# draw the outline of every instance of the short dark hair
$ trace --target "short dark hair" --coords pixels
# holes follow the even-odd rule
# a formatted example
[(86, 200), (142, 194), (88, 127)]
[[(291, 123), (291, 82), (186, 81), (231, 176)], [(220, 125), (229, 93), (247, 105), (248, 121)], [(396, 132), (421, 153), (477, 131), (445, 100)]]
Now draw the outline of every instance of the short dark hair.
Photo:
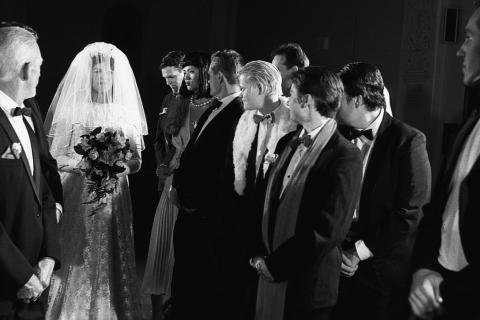
[(211, 55), (211, 62), (217, 59), (217, 62), (212, 69), (216, 73), (221, 72), (226, 78), (228, 83), (233, 85), (239, 83), (238, 78), (238, 72), (244, 63), (242, 56), (234, 50), (229, 49), (227, 50), (221, 50), (217, 51)]
[(384, 82), (380, 70), (374, 65), (362, 62), (354, 62), (346, 65), (339, 71), (339, 75), (343, 83), (348, 99), (361, 95), (368, 110), (373, 111), (379, 108), (385, 108), (386, 104), (383, 92), (384, 90)]
[(271, 56), (272, 60), (276, 55), (283, 55), (285, 58), (285, 66), (289, 69), (296, 65), (299, 68), (304, 68), (309, 66), (309, 60), (305, 53), (301, 47), (298, 43), (295, 43), (286, 43), (281, 45), (271, 52)]
[(206, 53), (202, 52), (193, 52), (187, 54), (183, 60), (181, 64), (182, 68), (189, 66), (193, 66), (199, 69), (199, 89), (197, 94), (195, 98), (206, 98), (210, 97), (210, 90), (208, 80), (208, 70), (210, 63), (210, 55)]
[(336, 74), (325, 67), (319, 66), (310, 66), (299, 70), (292, 75), (292, 81), (301, 95), (310, 94), (314, 100), (316, 110), (323, 116), (331, 118), (335, 117), (336, 113), (340, 106), (341, 100), (344, 93), (344, 88), (341, 80)]
[(0, 28), (7, 27), (18, 27), (23, 29), (31, 33), (34, 37), (38, 43), (39, 37), (37, 33), (34, 29), (23, 23), (15, 21), (1, 21), (0, 24)]
[(163, 57), (159, 67), (160, 70), (163, 69), (167, 67), (175, 67), (181, 69), (181, 64), (185, 56), (185, 55), (182, 51), (178, 50), (174, 51), (169, 52)]

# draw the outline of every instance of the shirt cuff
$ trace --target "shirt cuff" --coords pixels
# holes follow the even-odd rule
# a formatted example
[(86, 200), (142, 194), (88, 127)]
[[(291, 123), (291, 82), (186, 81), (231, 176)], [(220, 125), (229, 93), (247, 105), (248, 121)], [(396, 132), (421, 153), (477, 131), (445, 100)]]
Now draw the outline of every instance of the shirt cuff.
[(355, 245), (356, 251), (361, 261), (368, 259), (374, 256), (373, 254), (365, 244), (363, 240), (359, 240), (355, 242)]

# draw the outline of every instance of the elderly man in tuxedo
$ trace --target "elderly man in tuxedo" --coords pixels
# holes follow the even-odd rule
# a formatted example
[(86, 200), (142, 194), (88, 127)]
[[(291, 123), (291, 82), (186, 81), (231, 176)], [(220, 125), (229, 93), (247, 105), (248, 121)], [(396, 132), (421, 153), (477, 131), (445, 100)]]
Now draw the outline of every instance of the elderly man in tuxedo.
[[(480, 282), (480, 248), (478, 238), (478, 233), (480, 222), (480, 199), (479, 195), (480, 185), (480, 116), (477, 112), (468, 119), (459, 133), (449, 155), (443, 165), (430, 203), (424, 208), (425, 216), (420, 225), (414, 252), (414, 271), (409, 300), (413, 313), (418, 317), (424, 319), (480, 319), (480, 310), (478, 301)], [(478, 90), (480, 75), (480, 9), (477, 5), (466, 26), (466, 38), (456, 55), (463, 59), (463, 83)]]
[(361, 165), (360, 152), (350, 143), (338, 133), (335, 118), (343, 93), (343, 86), (338, 76), (322, 67), (308, 67), (293, 74), (291, 90), (289, 101), (292, 117), (302, 127), (280, 139), (277, 148), (278, 158), (273, 166), (269, 175), (263, 212), (262, 227), (263, 242), (266, 248), (265, 255), (254, 257), (251, 261), (252, 266), (261, 274), (259, 282), (256, 311), (256, 319), (261, 320), (303, 319), (310, 320), (330, 319), (333, 307), (337, 300), (338, 284), (340, 275), (341, 253), (340, 245), (346, 235), (350, 225), (361, 178)]
[(24, 106), (24, 100), (35, 96), (40, 73), (42, 59), (35, 35), (30, 31), (18, 26), (2, 26), (0, 30), (0, 179), (0, 252), (0, 319), (43, 319), (43, 305), (37, 300), (49, 283), (53, 269), (59, 266), (59, 248), (55, 201), (42, 170), (42, 158), (39, 141), (34, 132), (36, 128), (30, 117), (32, 111)]
[(375, 66), (367, 63), (358, 62), (348, 64), (341, 69), (339, 73), (345, 88), (345, 95), (336, 119), (342, 124), (340, 131), (361, 151), (363, 162), (363, 177), (360, 196), (358, 200), (351, 229), (343, 246), (342, 279), (340, 285), (340, 298), (337, 307), (338, 319), (345, 319), (346, 315), (369, 319), (404, 319), (408, 314), (408, 305), (407, 301), (412, 251), (418, 223), (422, 215), (421, 207), (427, 202), (430, 194), (431, 175), (430, 166), (426, 149), (426, 139), (423, 133), (390, 116), (385, 110), (384, 83), (379, 69)]
[(231, 148), (236, 125), (243, 111), (237, 72), (243, 64), (243, 58), (233, 50), (216, 51), (212, 56), (209, 71), (210, 94), (219, 100), (203, 113), (181, 157), (180, 166), (175, 173), (170, 196), (180, 209), (174, 231), (174, 242), (175, 260), (172, 283), (172, 307), (169, 319), (212, 319), (214, 313), (218, 287), (218, 263), (215, 250), (216, 232), (215, 228), (219, 213), (220, 189), (224, 184), (224, 167), (227, 157), (231, 157)]

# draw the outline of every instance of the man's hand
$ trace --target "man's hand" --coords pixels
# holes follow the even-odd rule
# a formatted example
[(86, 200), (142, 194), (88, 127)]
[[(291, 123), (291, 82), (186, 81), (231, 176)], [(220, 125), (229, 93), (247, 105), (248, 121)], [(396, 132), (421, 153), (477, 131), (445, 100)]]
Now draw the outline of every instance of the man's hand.
[(358, 268), (358, 267), (360, 260), (355, 248), (352, 249), (348, 250), (347, 250), (342, 253), (342, 257), (341, 272), (344, 276), (348, 277), (352, 277), (355, 273)]
[(271, 282), (275, 281), (274, 280), (274, 279), (267, 267), (267, 266), (263, 257), (258, 257), (258, 256), (251, 259), (250, 260), (250, 265), (256, 269), (258, 274), (263, 277), (267, 280)]
[(62, 216), (62, 212), (60, 208), (57, 207), (56, 209), (56, 213), (57, 225), (60, 221)]
[(38, 299), (42, 293), (44, 289), (38, 277), (34, 274), (33, 274), (24, 286), (18, 290), (17, 294), (17, 298), (22, 300), (25, 303), (29, 303)]
[(409, 299), (412, 310), (415, 316), (425, 319), (433, 317), (435, 315), (443, 312), (441, 304), (443, 300), (440, 294), (440, 285), (443, 281), (443, 277), (438, 272), (427, 269), (418, 269), (413, 275), (413, 279)]
[(178, 197), (176, 190), (173, 186), (171, 186), (169, 192), (169, 198), (173, 205), (175, 205), (178, 209), (180, 206), (180, 205)]
[(158, 177), (165, 180), (171, 174), (170, 170), (168, 166), (163, 164), (157, 167), (156, 172), (157, 177)]
[(40, 281), (40, 282), (43, 287), (43, 289), (46, 289), (50, 284), (50, 282), (53, 271), (55, 265), (55, 261), (51, 258), (47, 257), (40, 260), (35, 268), (36, 275)]

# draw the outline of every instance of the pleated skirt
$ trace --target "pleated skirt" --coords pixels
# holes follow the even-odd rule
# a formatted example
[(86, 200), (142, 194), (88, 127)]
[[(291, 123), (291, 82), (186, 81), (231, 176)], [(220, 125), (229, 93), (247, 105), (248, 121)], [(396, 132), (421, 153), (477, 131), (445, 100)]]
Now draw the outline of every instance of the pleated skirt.
[(172, 277), (174, 261), (173, 236), (173, 230), (178, 212), (178, 208), (173, 205), (170, 200), (168, 195), (168, 191), (171, 185), (173, 176), (169, 176), (165, 181), (165, 185), (156, 210), (151, 232), (147, 261), (143, 280), (142, 289), (145, 293), (152, 295), (163, 295), (170, 296), (171, 281)]

